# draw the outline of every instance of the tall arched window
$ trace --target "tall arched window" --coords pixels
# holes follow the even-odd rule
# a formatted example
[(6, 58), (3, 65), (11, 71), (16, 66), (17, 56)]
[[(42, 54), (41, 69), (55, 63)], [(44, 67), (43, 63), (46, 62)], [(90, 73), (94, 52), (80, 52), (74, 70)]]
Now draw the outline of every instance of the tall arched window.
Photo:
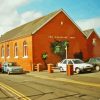
[(7, 56), (9, 59), (10, 55), (10, 48), (8, 44), (7, 46)]
[(1, 49), (1, 57), (4, 58), (4, 46), (2, 46)]
[(23, 57), (27, 58), (28, 56), (28, 46), (26, 41), (24, 41), (23, 44)]
[(15, 58), (18, 58), (18, 48), (17, 43), (15, 43), (14, 48), (14, 54)]

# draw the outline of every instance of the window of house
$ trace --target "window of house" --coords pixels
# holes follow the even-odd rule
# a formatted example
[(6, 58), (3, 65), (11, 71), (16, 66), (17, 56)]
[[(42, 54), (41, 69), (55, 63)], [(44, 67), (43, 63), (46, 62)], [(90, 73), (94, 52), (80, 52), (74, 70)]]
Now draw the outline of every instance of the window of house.
[(1, 49), (1, 57), (4, 58), (4, 46), (2, 46)]
[(96, 44), (96, 40), (97, 39), (93, 38), (92, 43), (95, 47)]
[(10, 56), (10, 48), (8, 44), (7, 46), (7, 58), (11, 57)]
[(26, 41), (24, 41), (23, 44), (23, 57), (26, 58), (28, 57), (28, 46)]
[(17, 43), (15, 43), (14, 50), (14, 54), (15, 58), (18, 58), (18, 48)]

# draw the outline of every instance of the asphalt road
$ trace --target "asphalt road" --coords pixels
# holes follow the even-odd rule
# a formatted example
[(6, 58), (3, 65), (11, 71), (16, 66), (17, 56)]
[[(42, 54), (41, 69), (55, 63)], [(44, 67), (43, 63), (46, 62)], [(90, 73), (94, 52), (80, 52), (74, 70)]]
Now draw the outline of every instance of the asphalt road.
[[(48, 78), (47, 80), (45, 77), (45, 79), (37, 77), (35, 77), (32, 75), (22, 74), (18, 75), (14, 75), (0, 74), (0, 100), (15, 100), (13, 99), (20, 100), (100, 100), (100, 87), (91, 86), (78, 84), (76, 83), (70, 82), (66, 82), (57, 80), (53, 80)], [(96, 83), (98, 83), (98, 79), (100, 79), (100, 78), (96, 78), (95, 77), (99, 77), (100, 74), (96, 73), (92, 73), (94, 74), (98, 74), (98, 75), (94, 77), (95, 78), (95, 82)], [(86, 76), (86, 74), (82, 75), (80, 75), (80, 77), (88, 77), (88, 80), (91, 79), (91, 75)], [(76, 78), (78, 80), (79, 77), (74, 76), (76, 77), (71, 77), (72, 79)], [(5, 88), (5, 89), (3, 92), (2, 89)], [(83, 78), (84, 80), (82, 81), (85, 81), (85, 79)], [(90, 81), (91, 82), (94, 80)]]

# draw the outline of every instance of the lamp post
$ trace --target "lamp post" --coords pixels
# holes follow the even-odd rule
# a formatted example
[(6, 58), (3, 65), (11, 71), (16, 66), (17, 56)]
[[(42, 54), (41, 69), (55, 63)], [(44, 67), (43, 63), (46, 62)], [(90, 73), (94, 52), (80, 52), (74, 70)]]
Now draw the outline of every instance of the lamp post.
[(67, 67), (67, 63), (68, 53), (68, 49), (67, 44), (65, 49), (66, 51), (66, 69)]
[(67, 55), (68, 56), (67, 52), (68, 54), (67, 49), (68, 51), (67, 44), (65, 50), (66, 50), (66, 60), (68, 58)]

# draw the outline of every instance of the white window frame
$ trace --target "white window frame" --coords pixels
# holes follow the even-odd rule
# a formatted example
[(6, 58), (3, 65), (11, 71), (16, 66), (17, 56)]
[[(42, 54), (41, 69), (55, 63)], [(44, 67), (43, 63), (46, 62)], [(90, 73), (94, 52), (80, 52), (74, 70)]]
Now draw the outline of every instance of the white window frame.
[(7, 51), (6, 49), (7, 57), (8, 58), (10, 58), (10, 47), (11, 46), (7, 45)]
[(26, 41), (24, 41), (23, 44), (23, 58), (28, 58), (28, 46)]
[(4, 58), (4, 46), (2, 46), (1, 49), (1, 58)]
[(96, 38), (93, 38), (92, 43), (95, 47), (96, 44)]
[(14, 48), (14, 55), (15, 57), (13, 58), (18, 58), (18, 48), (17, 43), (15, 43)]

